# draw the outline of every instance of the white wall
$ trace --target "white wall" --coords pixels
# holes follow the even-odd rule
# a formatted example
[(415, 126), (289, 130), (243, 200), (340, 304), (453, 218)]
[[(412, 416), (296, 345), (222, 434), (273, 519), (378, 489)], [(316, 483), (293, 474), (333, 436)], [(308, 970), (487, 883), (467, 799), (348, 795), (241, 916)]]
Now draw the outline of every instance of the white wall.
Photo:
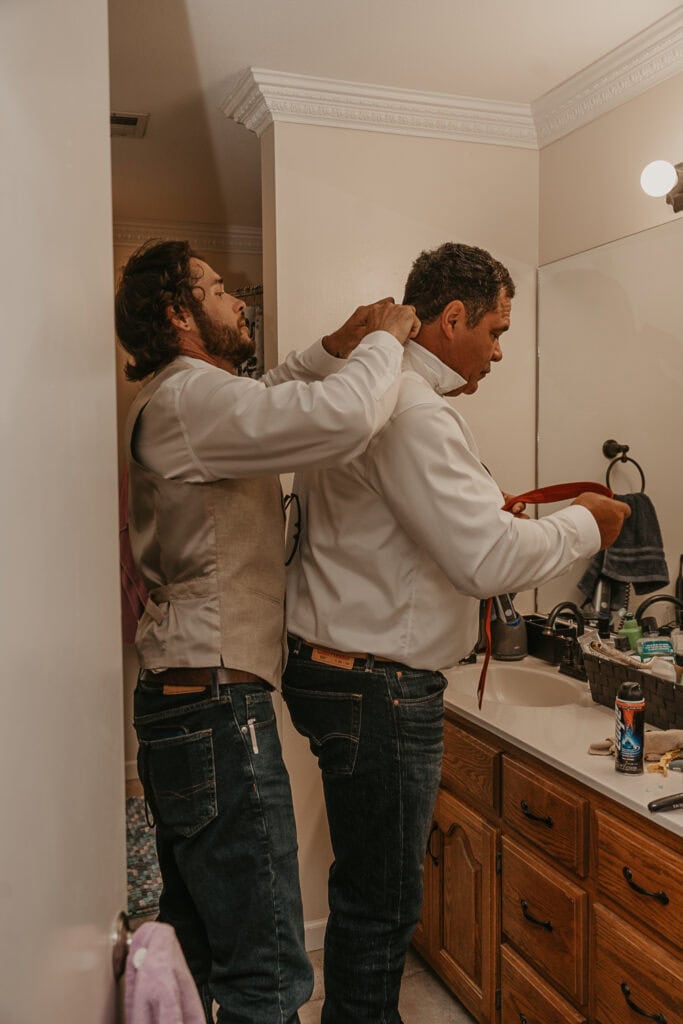
[[(277, 330), (278, 358), (339, 325), (357, 305), (391, 294), (400, 302), (410, 265), (419, 252), (450, 240), (475, 244), (487, 249), (508, 266), (519, 289), (513, 306), (512, 329), (504, 341), (504, 359), (475, 398), (462, 399), (485, 460), (504, 489), (522, 491), (534, 484), (535, 360), (535, 277), (538, 260), (538, 153), (529, 150), (310, 126), (277, 124), (264, 135), (262, 153), (264, 266), (267, 285), (277, 283), (276, 303), (266, 292), (267, 329)], [(292, 779), (299, 832), (301, 874), (306, 922), (325, 918), (327, 872), (331, 858), (317, 764), (285, 714), (282, 719), (285, 755)]]
[(0, 164), (0, 220), (2, 227), (3, 372), (0, 378), (0, 466), (2, 478), (2, 584), (0, 603), (3, 710), (0, 722), (2, 837), (0, 844), (0, 1020), (9, 1024), (32, 1024), (44, 1020), (89, 1024), (113, 1020), (110, 931), (116, 912), (126, 907), (121, 671), (116, 504), (116, 439), (113, 331), (106, 0), (11, 2), (0, 4), (0, 121), (3, 137)]

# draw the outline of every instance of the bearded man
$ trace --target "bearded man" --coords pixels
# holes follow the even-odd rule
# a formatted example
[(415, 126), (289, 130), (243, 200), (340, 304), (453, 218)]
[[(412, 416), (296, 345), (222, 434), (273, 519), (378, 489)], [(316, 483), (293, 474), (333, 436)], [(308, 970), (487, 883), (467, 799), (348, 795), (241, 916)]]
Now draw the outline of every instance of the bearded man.
[(282, 759), (270, 692), (280, 685), (286, 650), (284, 634), (284, 513), (278, 474), (325, 465), (360, 454), (390, 416), (397, 396), (404, 342), (420, 328), (413, 308), (386, 300), (358, 309), (342, 327), (258, 380), (238, 376), (239, 365), (253, 353), (242, 302), (226, 292), (221, 277), (182, 240), (143, 245), (124, 266), (115, 296), (118, 339), (132, 358), (125, 371), (131, 380), (151, 379), (141, 388), (127, 416), (126, 443), (129, 472), (129, 528), (132, 552), (150, 596), (135, 635), (141, 667), (134, 702), (140, 776), (154, 821), (163, 886), (158, 917), (173, 926), (198, 987), (208, 1023), (215, 999), (219, 1022), (235, 1024), (294, 1024), (312, 989), (312, 970), (305, 952), (295, 829), (289, 780)]

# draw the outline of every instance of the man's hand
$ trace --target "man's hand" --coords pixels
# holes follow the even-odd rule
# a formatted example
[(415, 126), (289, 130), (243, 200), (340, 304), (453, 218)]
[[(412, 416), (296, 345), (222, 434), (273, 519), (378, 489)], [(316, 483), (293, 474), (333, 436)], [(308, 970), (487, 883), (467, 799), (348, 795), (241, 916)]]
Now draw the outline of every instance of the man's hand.
[[(514, 517), (524, 519), (529, 519), (529, 516), (525, 513), (526, 503), (522, 501), (517, 501), (509, 510)], [(502, 491), (505, 504), (508, 504), (513, 496)]]
[(345, 323), (336, 331), (322, 339), (322, 343), (327, 352), (340, 358), (347, 358), (367, 334), (377, 330), (385, 330), (392, 334), (403, 344), (411, 337), (416, 337), (421, 325), (412, 306), (395, 305), (391, 296), (369, 305), (358, 307)]
[(620, 534), (624, 520), (631, 516), (631, 509), (626, 503), (609, 498), (603, 495), (587, 492), (583, 492), (571, 504), (581, 505), (588, 509), (595, 519), (600, 532), (601, 544), (601, 550), (611, 546)]

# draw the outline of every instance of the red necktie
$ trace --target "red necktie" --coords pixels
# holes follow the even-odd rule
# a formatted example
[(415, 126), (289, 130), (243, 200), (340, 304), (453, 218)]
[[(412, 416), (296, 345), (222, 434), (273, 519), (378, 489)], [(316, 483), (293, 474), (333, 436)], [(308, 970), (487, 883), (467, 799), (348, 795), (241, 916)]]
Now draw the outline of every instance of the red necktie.
[[(581, 481), (572, 483), (558, 484), (533, 490), (509, 499), (503, 507), (503, 511), (509, 511), (517, 502), (524, 502), (528, 504), (550, 503), (574, 498), (585, 492), (593, 492), (612, 498), (614, 494), (607, 486), (592, 482)], [(493, 598), (487, 598), (486, 605), (484, 623), (486, 642), (486, 650), (477, 688), (478, 706), (481, 710), (485, 686), (486, 676), (492, 648), (491, 631), (491, 615)]]

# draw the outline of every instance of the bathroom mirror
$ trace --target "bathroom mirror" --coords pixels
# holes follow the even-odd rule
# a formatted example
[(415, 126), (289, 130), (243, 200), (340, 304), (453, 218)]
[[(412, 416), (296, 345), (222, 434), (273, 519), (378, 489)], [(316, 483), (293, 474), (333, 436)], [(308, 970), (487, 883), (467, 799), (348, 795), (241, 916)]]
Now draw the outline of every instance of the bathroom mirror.
[[(630, 446), (629, 454), (643, 469), (647, 492), (658, 515), (671, 581), (665, 592), (673, 593), (683, 542), (683, 461), (680, 450), (683, 396), (683, 218), (540, 267), (538, 278), (538, 485), (577, 480), (604, 482), (609, 463), (601, 448), (608, 438)], [(545, 613), (560, 600), (585, 600), (576, 586), (586, 562), (538, 590), (538, 610)], [(610, 485), (616, 494), (641, 490), (641, 481), (636, 465), (618, 462), (610, 473)], [(633, 611), (643, 598), (633, 594), (629, 605)], [(659, 620), (666, 621), (668, 608), (662, 604)], [(556, 506), (541, 506), (538, 514), (545, 514)]]

